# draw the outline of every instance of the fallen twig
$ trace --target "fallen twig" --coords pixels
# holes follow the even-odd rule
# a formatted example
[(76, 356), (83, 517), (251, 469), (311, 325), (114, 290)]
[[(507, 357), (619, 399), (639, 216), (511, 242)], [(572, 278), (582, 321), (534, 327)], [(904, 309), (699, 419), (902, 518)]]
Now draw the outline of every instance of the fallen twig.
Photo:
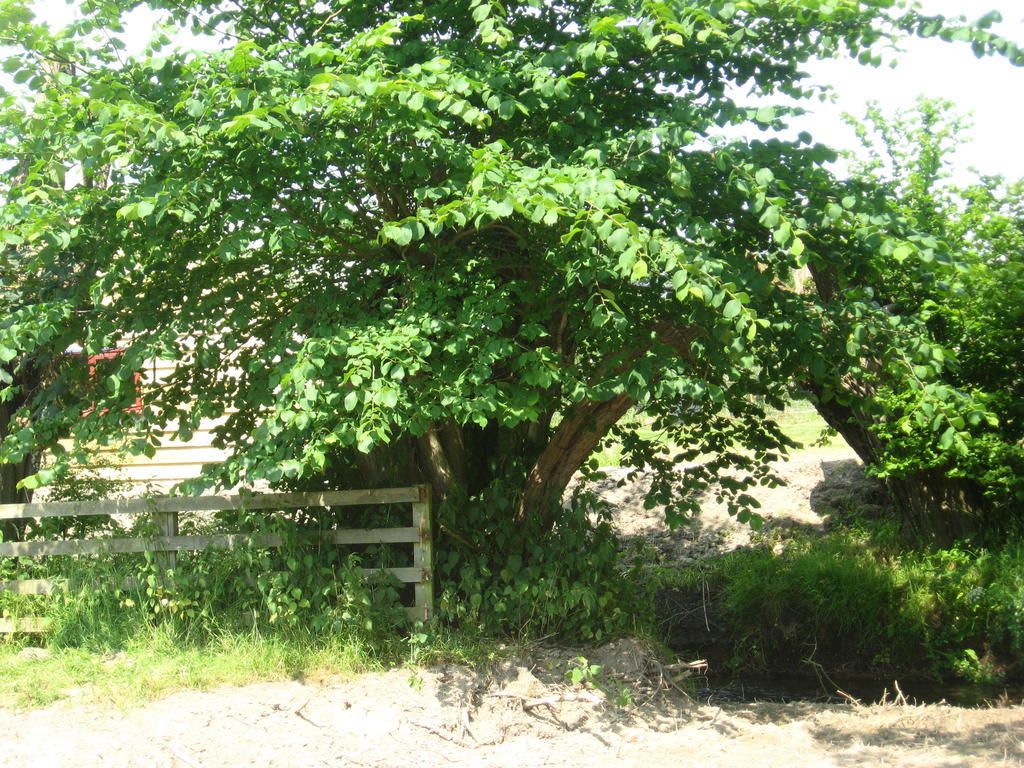
[(552, 706), (558, 703), (583, 701), (594, 704), (603, 703), (603, 698), (589, 691), (581, 691), (579, 692), (570, 692), (544, 697), (529, 697), (510, 692), (498, 692), (486, 694), (491, 697), (513, 698), (520, 701), (525, 712), (541, 706)]
[(707, 660), (698, 660), (691, 662), (678, 662), (666, 665), (660, 665), (663, 670), (670, 672), (684, 670), (694, 672), (707, 670), (708, 666)]
[(908, 706), (909, 702), (907, 698), (899, 687), (898, 680), (894, 680), (894, 687), (897, 694), (895, 701), (896, 705)]
[(202, 765), (192, 760), (185, 755), (172, 744), (167, 744), (168, 748), (174, 757), (176, 759), (183, 763), (191, 768), (202, 768)]
[(409, 720), (410, 724), (423, 729), (443, 739), (466, 749), (471, 749), (474, 747), (458, 737), (451, 734), (440, 728), (431, 725)]
[(463, 706), (461, 713), (460, 721), (463, 732), (462, 736), (467, 736), (475, 742), (479, 742), (470, 728), (469, 710)]
[(323, 728), (324, 726), (312, 720), (302, 713), (306, 706), (310, 703), (311, 699), (308, 699), (298, 707), (291, 710), (292, 713), (315, 727), (319, 728)]
[[(655, 660), (653, 662), (658, 670), (660, 678), (662, 683), (667, 683), (688, 699), (691, 698), (690, 693), (683, 689), (678, 683), (679, 680), (684, 679), (690, 674), (683, 674), (676, 677), (672, 675), (670, 670), (674, 668), (682, 669), (684, 667), (679, 664), (675, 664), (666, 666)], [(694, 664), (702, 664), (705, 669), (707, 665), (706, 662), (694, 662)]]
[(698, 729), (700, 730), (713, 727), (723, 710), (719, 707), (710, 721), (707, 722), (700, 725)]
[(837, 687), (836, 693), (844, 698), (855, 707), (860, 708), (864, 706), (863, 702), (853, 696), (838, 688)]

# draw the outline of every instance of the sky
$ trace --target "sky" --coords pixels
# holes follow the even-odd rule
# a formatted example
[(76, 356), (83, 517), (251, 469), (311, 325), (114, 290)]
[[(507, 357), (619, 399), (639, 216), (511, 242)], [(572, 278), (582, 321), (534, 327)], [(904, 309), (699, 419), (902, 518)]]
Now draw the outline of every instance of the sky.
[[(1024, 130), (1024, 70), (994, 56), (978, 60), (966, 44), (949, 44), (937, 39), (905, 41), (901, 62), (895, 69), (866, 67), (849, 60), (818, 62), (808, 69), (814, 81), (836, 85), (837, 102), (826, 104), (803, 104), (813, 109), (799, 127), (812, 133), (815, 139), (839, 149), (855, 150), (860, 146), (841, 116), (844, 111), (862, 117), (868, 101), (878, 101), (887, 111), (911, 107), (918, 96), (943, 97), (955, 102), (962, 113), (973, 113), (973, 125), (956, 156), (955, 178), (965, 179), (970, 167), (986, 174), (1003, 174), (1012, 178), (1024, 177)], [(924, 12), (952, 16), (966, 15), (971, 21), (994, 9), (1001, 12), (1004, 20), (992, 29), (1024, 46), (1024, 0), (923, 0)], [(154, 17), (142, 11), (128, 25), (126, 40), (130, 48), (140, 49), (152, 34)], [(36, 6), (39, 17), (58, 27), (75, 12), (62, 0), (39, 0)]]
[[(851, 129), (841, 121), (842, 111), (862, 117), (868, 102), (877, 101), (888, 111), (908, 108), (919, 96), (942, 97), (956, 103), (960, 112), (973, 114), (973, 126), (968, 133), (969, 140), (959, 147), (956, 158), (959, 173), (973, 167), (986, 174), (1003, 174), (1012, 178), (1024, 177), (1024, 67), (1014, 67), (1004, 59), (994, 57), (976, 58), (967, 44), (946, 43), (940, 40), (915, 38), (907, 41), (901, 63), (894, 69), (865, 67), (848, 60), (817, 62), (810, 72), (816, 78), (836, 85), (839, 99), (835, 105), (816, 105), (810, 131), (818, 141), (840, 148), (854, 149), (859, 146)], [(1024, 0), (926, 0), (925, 12), (950, 16), (966, 15), (972, 22), (992, 9), (1003, 14), (1003, 22), (993, 27), (994, 31), (1024, 46)]]

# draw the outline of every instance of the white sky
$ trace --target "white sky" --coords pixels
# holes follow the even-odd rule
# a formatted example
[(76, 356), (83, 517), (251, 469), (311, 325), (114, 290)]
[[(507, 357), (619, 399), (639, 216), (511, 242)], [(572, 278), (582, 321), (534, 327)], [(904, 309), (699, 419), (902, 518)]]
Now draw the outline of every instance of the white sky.
[[(1003, 174), (1013, 179), (1024, 176), (1024, 67), (1016, 67), (999, 57), (976, 58), (967, 43), (946, 43), (942, 40), (913, 38), (905, 42), (901, 63), (896, 69), (865, 67), (849, 60), (818, 62), (811, 71), (817, 80), (834, 84), (839, 101), (834, 105), (814, 105), (815, 113), (812, 127), (808, 129), (817, 140), (838, 148), (860, 148), (852, 131), (839, 117), (843, 111), (862, 118), (868, 101), (877, 101), (885, 108), (895, 110), (910, 107), (919, 95), (945, 98), (957, 104), (961, 113), (973, 112), (970, 140), (959, 148), (956, 159), (959, 170), (974, 167), (986, 174)], [(991, 29), (1024, 47), (1024, 0), (925, 0), (924, 11), (949, 16), (966, 15), (972, 22), (991, 10), (999, 10), (1004, 20)]]
[[(937, 39), (906, 41), (901, 64), (895, 69), (865, 67), (851, 61), (818, 62), (810, 69), (815, 81), (834, 84), (838, 99), (835, 104), (811, 104), (814, 113), (802, 119), (799, 128), (810, 131), (816, 139), (839, 149), (858, 149), (858, 142), (839, 116), (845, 111), (862, 117), (867, 101), (875, 100), (890, 110), (910, 107), (919, 95), (946, 98), (958, 104), (961, 112), (973, 112), (973, 125), (969, 137), (957, 154), (957, 164), (961, 173), (972, 167), (989, 174), (1001, 173), (1011, 177), (1024, 177), (1024, 130), (1024, 68), (1014, 67), (996, 56), (978, 60), (965, 43), (949, 44)], [(1001, 11), (1004, 20), (993, 29), (1024, 46), (1024, 0), (924, 0), (924, 12), (953, 16), (966, 15), (971, 21), (991, 10)], [(141, 49), (153, 31), (154, 14), (139, 11), (128, 27), (125, 40), (131, 49)], [(61, 0), (41, 0), (36, 6), (39, 17), (57, 27), (70, 18), (76, 9)]]

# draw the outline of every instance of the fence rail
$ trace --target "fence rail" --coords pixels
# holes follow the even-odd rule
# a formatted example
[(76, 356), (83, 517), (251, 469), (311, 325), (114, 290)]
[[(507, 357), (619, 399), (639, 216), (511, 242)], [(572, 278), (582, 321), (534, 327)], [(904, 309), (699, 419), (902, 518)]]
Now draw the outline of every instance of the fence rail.
[(146, 514), (157, 512), (217, 511), (244, 508), (248, 510), (369, 505), (399, 503), (422, 503), (427, 498), (427, 486), (412, 486), (399, 488), (334, 491), (311, 493), (282, 493), (198, 496), (190, 497), (157, 497), (141, 499), (122, 499), (101, 501), (51, 502), (0, 505), (0, 519), (18, 519), (75, 516)]
[[(277, 534), (224, 533), (203, 535), (178, 535), (178, 515), (182, 512), (222, 511), (236, 509), (261, 510), (411, 503), (412, 517), (411, 526), (370, 529), (336, 529), (301, 535), (310, 541), (345, 545), (358, 544), (412, 544), (413, 567), (363, 569), (367, 575), (384, 569), (402, 582), (414, 584), (415, 604), (405, 608), (413, 619), (429, 621), (433, 610), (431, 500), (428, 485), (399, 488), (299, 493), (250, 494), (74, 502), (50, 502), (0, 505), (0, 519), (28, 519), (104, 515), (151, 515), (160, 535), (147, 537), (82, 539), (49, 541), (0, 542), (0, 556), (27, 557), (153, 552), (157, 566), (167, 569), (176, 567), (176, 552), (247, 546), (274, 548), (283, 545), (283, 538)], [(0, 590), (20, 594), (45, 595), (67, 584), (62, 579), (27, 579), (0, 583)], [(47, 620), (37, 617), (0, 618), (0, 633), (45, 631)]]

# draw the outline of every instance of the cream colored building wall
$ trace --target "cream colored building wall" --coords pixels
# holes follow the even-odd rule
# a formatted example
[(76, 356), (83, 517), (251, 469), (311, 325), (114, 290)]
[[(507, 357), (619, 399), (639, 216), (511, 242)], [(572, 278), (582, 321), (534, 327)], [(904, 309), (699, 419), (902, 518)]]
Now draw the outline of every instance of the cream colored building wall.
[[(175, 423), (169, 424), (161, 433), (161, 442), (153, 457), (120, 455), (115, 447), (101, 448), (96, 455), (96, 467), (100, 474), (113, 476), (141, 487), (148, 486), (157, 490), (166, 489), (181, 481), (198, 476), (205, 465), (222, 462), (226, 457), (226, 452), (213, 446), (213, 430), (225, 417), (213, 420), (205, 418), (187, 442), (171, 438), (177, 431)], [(156, 360), (151, 362), (141, 374), (140, 387), (143, 393), (147, 387), (164, 381), (176, 367), (173, 361)]]

